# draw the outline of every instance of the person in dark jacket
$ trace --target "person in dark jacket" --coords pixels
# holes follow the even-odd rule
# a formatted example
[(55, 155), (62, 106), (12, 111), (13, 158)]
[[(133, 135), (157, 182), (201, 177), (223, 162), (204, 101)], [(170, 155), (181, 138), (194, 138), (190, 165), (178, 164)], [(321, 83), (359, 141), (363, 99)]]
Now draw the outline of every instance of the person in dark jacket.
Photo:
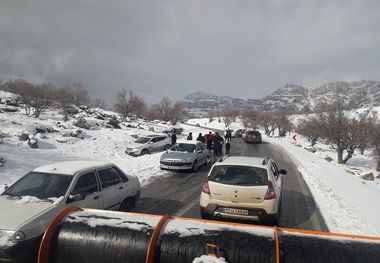
[(201, 141), (199, 142), (205, 143), (205, 139), (203, 135), (201, 134), (203, 133), (199, 133), (198, 137), (197, 137), (196, 141)]
[(225, 140), (226, 154), (229, 154), (230, 150), (230, 145), (232, 138), (232, 133), (230, 129), (227, 129), (225, 135)]
[(213, 141), (213, 136), (211, 130), (208, 135), (207, 133), (204, 137), (206, 144), (206, 148), (207, 148), (209, 153), (211, 152)]
[(171, 136), (171, 144), (172, 146), (176, 144), (177, 136), (176, 137), (176, 132), (173, 132)]
[(222, 137), (220, 136), (218, 132), (215, 132), (214, 139), (213, 138), (214, 146), (214, 156), (221, 156), (222, 154), (222, 145), (224, 141)]
[(193, 132), (190, 132), (187, 138), (187, 140), (193, 140), (192, 133)]

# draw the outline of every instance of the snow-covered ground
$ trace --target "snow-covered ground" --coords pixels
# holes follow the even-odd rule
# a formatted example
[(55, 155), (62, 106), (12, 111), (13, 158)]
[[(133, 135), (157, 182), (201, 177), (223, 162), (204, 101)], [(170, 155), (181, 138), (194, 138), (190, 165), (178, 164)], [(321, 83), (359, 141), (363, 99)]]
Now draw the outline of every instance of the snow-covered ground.
[[(312, 153), (304, 148), (309, 146), (309, 142), (300, 135), (296, 135), (296, 142), (292, 138), (295, 133), (290, 134), (285, 137), (267, 137), (262, 130), (263, 140), (276, 144), (286, 150), (295, 162), (299, 171), (303, 176), (312, 193), (317, 204), (331, 232), (349, 233), (363, 235), (369, 235), (376, 236), (380, 235), (380, 222), (379, 218), (380, 210), (380, 179), (376, 177), (378, 174), (374, 168), (376, 167), (376, 162), (375, 158), (371, 152), (365, 152), (363, 156), (357, 152), (352, 159), (350, 159), (346, 165), (337, 163), (337, 155), (334, 149), (327, 145), (320, 142), (315, 146), (316, 152)], [(225, 129), (223, 121), (219, 122), (216, 118), (212, 123), (207, 119), (192, 119), (187, 122), (210, 128)], [(361, 176), (371, 172), (375, 175), (375, 180), (369, 181), (362, 179)], [(231, 129), (242, 128), (241, 122), (235, 122), (230, 125)], [(330, 163), (324, 159), (327, 155), (334, 160)]]
[[(169, 171), (161, 171), (159, 167), (159, 161), (162, 151), (139, 157), (131, 157), (124, 152), (128, 142), (134, 141), (136, 137), (151, 134), (159, 134), (172, 128), (172, 126), (159, 121), (147, 122), (140, 120), (120, 123), (121, 129), (106, 128), (109, 118), (102, 120), (95, 118), (96, 114), (91, 114), (84, 112), (79, 113), (75, 117), (83, 116), (90, 125), (90, 129), (81, 129), (73, 125), (74, 117), (67, 122), (62, 121), (64, 117), (56, 110), (50, 110), (41, 114), (41, 118), (27, 117), (19, 107), (17, 112), (1, 112), (3, 108), (10, 107), (4, 104), (0, 105), (0, 139), (3, 135), (3, 142), (0, 146), (0, 158), (7, 160), (2, 168), (0, 164), (0, 193), (4, 188), (5, 184), (10, 185), (31, 170), (39, 166), (57, 162), (77, 160), (98, 160), (114, 162), (128, 174), (136, 175), (140, 181), (141, 185), (147, 184), (157, 177), (170, 175)], [(53, 132), (39, 133), (35, 135), (38, 141), (38, 149), (29, 148), (27, 141), (19, 141), (19, 134), (24, 131), (34, 134), (37, 129), (47, 129), (54, 130)], [(180, 123), (177, 127), (182, 127), (184, 131), (178, 138), (186, 138), (189, 132), (193, 132), (194, 140), (199, 132), (204, 133), (209, 131), (204, 129)], [(69, 136), (70, 132), (78, 130), (82, 130), (81, 136), (77, 137)], [(12, 94), (0, 91), (0, 101), (6, 97), (12, 97)], [(106, 115), (115, 115), (115, 113), (99, 109), (95, 110)]]

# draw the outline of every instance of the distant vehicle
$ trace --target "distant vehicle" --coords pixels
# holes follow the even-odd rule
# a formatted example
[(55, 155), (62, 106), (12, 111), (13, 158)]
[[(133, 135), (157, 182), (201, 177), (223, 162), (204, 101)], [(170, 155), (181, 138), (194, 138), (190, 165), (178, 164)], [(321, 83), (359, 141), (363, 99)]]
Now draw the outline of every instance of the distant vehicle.
[(259, 131), (255, 130), (248, 130), (250, 131), (246, 131), (244, 138), (243, 138), (245, 142), (250, 143), (262, 143), (262, 139), (261, 134)]
[(51, 164), (34, 169), (4, 191), (0, 196), (0, 262), (34, 262), (42, 235), (55, 215), (68, 206), (78, 206), (86, 208), (119, 210), (126, 211), (133, 209), (140, 195), (140, 184), (138, 178), (124, 173), (115, 164), (90, 161), (76, 161)]
[(219, 219), (228, 218), (259, 221), (270, 221), (276, 225), (280, 209), (282, 197), (282, 186), (283, 182), (282, 175), (287, 174), (286, 170), (279, 170), (275, 162), (268, 158), (247, 157), (237, 156), (229, 156), (215, 163), (204, 181), (200, 198), (201, 217), (205, 219)]
[(160, 159), (160, 168), (163, 170), (192, 170), (193, 172), (197, 171), (198, 167), (202, 165), (207, 165), (209, 162), (209, 155), (204, 143), (197, 141), (178, 141), (171, 149), (163, 154)]
[(242, 137), (242, 134), (247, 130), (243, 129), (237, 129), (236, 131), (232, 133), (232, 136), (235, 138)]
[(158, 151), (162, 151), (170, 148), (171, 146), (171, 138), (166, 135), (148, 135), (139, 138), (135, 141), (128, 144), (126, 149), (125, 152), (130, 155), (134, 156), (138, 156), (147, 154)]

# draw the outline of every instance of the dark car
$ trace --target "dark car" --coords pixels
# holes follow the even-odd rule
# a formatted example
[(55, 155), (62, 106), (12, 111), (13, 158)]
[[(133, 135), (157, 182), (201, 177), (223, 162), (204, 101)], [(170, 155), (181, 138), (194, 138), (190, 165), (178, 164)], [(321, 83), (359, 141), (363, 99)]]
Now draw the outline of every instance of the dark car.
[(248, 143), (262, 143), (262, 139), (261, 134), (259, 131), (253, 130), (249, 130), (251, 131), (247, 131), (244, 138), (244, 141)]

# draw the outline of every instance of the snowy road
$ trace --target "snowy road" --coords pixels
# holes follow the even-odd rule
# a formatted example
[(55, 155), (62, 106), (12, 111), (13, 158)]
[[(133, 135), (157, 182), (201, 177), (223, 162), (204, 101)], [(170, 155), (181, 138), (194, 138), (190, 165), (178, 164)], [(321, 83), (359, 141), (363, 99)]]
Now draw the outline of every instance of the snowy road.
[[(231, 147), (231, 155), (255, 156), (264, 157), (268, 156), (276, 160), (280, 168), (286, 169), (289, 173), (284, 177), (283, 200), (281, 214), (279, 222), (279, 226), (283, 227), (326, 231), (328, 230), (320, 213), (315, 204), (311, 194), (302, 177), (298, 173), (295, 165), (287, 155), (285, 151), (278, 146), (264, 142), (263, 144), (247, 144), (238, 138), (233, 140)], [(201, 188), (201, 184), (211, 166), (203, 167), (195, 174), (191, 173), (172, 173), (172, 176), (158, 179), (143, 188), (141, 198), (138, 203), (136, 208), (136, 212), (140, 212), (156, 214), (169, 214), (175, 216), (179, 216), (195, 218), (200, 218), (199, 211), (199, 197)]]

